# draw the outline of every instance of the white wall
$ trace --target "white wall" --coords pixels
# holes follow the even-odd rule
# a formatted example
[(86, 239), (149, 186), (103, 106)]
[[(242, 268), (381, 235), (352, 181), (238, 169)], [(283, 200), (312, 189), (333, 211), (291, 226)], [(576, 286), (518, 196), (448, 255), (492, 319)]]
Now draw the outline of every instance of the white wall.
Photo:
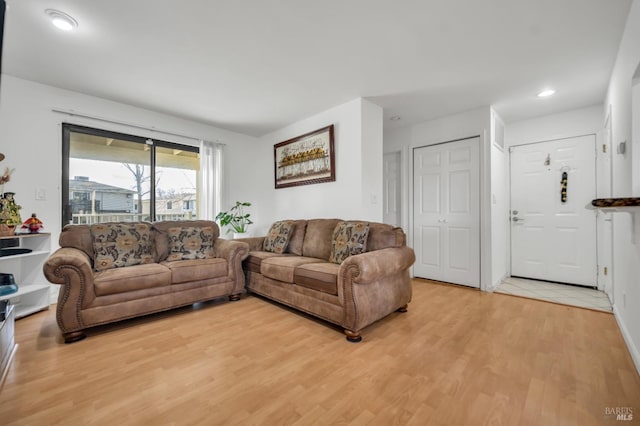
[(600, 132), (603, 126), (603, 105), (599, 104), (588, 107), (577, 109), (555, 114), (510, 123), (506, 126), (505, 133), (505, 147), (584, 135), (589, 134), (596, 134)]
[[(255, 233), (259, 235), (266, 233), (270, 224), (275, 220), (305, 218), (328, 218), (357, 219), (380, 222), (383, 218), (382, 189), (383, 156), (382, 143), (382, 108), (364, 99), (358, 98), (287, 126), (281, 129), (261, 137), (259, 143), (254, 146), (256, 157), (261, 157), (261, 161), (269, 164), (268, 171), (261, 167), (255, 171), (253, 179), (259, 181), (259, 188), (265, 199), (270, 200), (270, 209), (256, 221)], [(326, 126), (334, 124), (336, 176), (336, 182), (331, 182), (278, 189), (274, 189), (273, 146), (278, 143)]]
[(483, 107), (469, 111), (444, 117), (415, 125), (397, 129), (386, 130), (384, 134), (384, 152), (392, 152), (399, 151), (403, 153), (402, 170), (403, 178), (402, 189), (404, 197), (402, 204), (402, 210), (408, 214), (407, 224), (409, 245), (413, 246), (412, 199), (412, 173), (413, 149), (419, 147), (472, 137), (479, 136), (481, 145), (480, 155), (481, 165), (481, 194), (480, 198), (481, 216), (481, 290), (493, 291), (492, 239), (491, 224), (492, 220), (491, 189), (491, 144), (490, 140), (491, 124), (490, 107)]
[[(640, 370), (640, 242), (632, 244), (631, 216), (627, 213), (613, 213), (614, 230), (613, 241), (614, 266), (613, 270), (614, 292), (614, 312), (638, 370)], [(613, 143), (615, 147), (620, 141), (627, 141), (628, 151), (640, 150), (640, 135), (632, 135), (632, 81), (640, 62), (640, 1), (634, 1), (631, 7), (608, 89), (605, 105), (611, 107)], [(634, 186), (632, 170), (640, 168), (640, 164), (632, 163), (631, 152), (624, 155), (613, 155), (612, 182), (614, 196), (631, 197)], [(640, 225), (640, 213), (636, 213), (636, 223)]]
[(376, 217), (375, 221), (382, 222), (383, 218), (384, 207), (382, 198), (383, 194), (383, 112), (382, 108), (366, 100), (362, 100), (362, 127), (361, 146), (362, 168), (362, 203), (363, 209), (371, 215), (370, 217)]
[[(225, 150), (227, 157), (223, 181), (226, 198), (253, 198), (253, 186), (246, 184), (244, 161), (247, 154), (252, 155), (251, 146), (255, 144), (256, 138), (235, 133), (143, 109), (24, 80), (3, 73), (0, 90), (0, 151), (7, 156), (0, 166), (14, 168), (15, 171), (5, 189), (16, 193), (16, 200), (22, 207), (21, 214), (24, 220), (34, 212), (43, 220), (47, 231), (52, 233), (52, 247), (56, 247), (61, 225), (61, 184), (62, 172), (61, 123), (65, 122), (197, 146), (198, 142), (194, 140), (136, 128), (51, 112), (53, 107), (102, 117), (118, 121), (165, 130), (227, 144)], [(35, 200), (36, 188), (43, 188), (46, 193), (46, 200)]]

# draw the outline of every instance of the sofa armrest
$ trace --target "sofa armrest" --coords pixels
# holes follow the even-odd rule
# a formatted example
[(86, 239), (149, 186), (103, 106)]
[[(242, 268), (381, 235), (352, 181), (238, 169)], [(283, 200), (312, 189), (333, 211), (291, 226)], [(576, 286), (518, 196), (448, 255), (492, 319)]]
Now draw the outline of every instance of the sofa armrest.
[(408, 269), (415, 262), (415, 255), (414, 250), (406, 246), (397, 248), (387, 248), (364, 253), (348, 257), (341, 265), (341, 270), (350, 271), (350, 275), (354, 282), (360, 284), (373, 282), (389, 275), (393, 275)]
[(263, 245), (265, 237), (263, 236), (261, 237), (252, 237), (236, 239), (233, 241), (239, 241), (247, 243), (249, 246), (249, 250), (252, 251), (260, 251), (263, 249)]
[(396, 248), (387, 248), (348, 257), (341, 265), (338, 278), (338, 296), (345, 310), (342, 326), (345, 327), (345, 333), (353, 340), (358, 339), (361, 329), (398, 309), (405, 309), (411, 299), (412, 291), (409, 269), (415, 260), (415, 252), (407, 246)]
[(60, 248), (50, 255), (43, 265), (43, 271), (47, 279), (52, 283), (62, 285), (69, 285), (75, 283), (82, 285), (89, 283), (93, 284), (93, 272), (90, 259), (83, 251), (73, 248), (67, 247), (65, 248)]
[(81, 250), (69, 247), (64, 247), (57, 250), (46, 260), (43, 266), (44, 275), (51, 283), (58, 284), (63, 286), (59, 294), (57, 309), (58, 324), (63, 332), (79, 330), (84, 328), (80, 311), (95, 299), (94, 282), (94, 274), (89, 256)]
[(234, 282), (233, 294), (240, 294), (244, 288), (244, 273), (242, 269), (242, 261), (249, 255), (249, 245), (245, 242), (237, 240), (228, 240), (221, 238), (217, 238), (214, 244), (214, 249), (217, 257), (226, 259), (229, 267), (229, 276)]

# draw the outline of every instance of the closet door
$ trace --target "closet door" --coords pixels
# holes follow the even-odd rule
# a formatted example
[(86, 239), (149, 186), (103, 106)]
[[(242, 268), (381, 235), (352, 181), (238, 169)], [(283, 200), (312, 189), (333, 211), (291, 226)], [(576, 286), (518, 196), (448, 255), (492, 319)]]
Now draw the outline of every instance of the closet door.
[(480, 141), (477, 137), (468, 139), (423, 147), (414, 150), (414, 203), (413, 207), (414, 224), (413, 228), (414, 248), (417, 258), (414, 268), (415, 277), (431, 279), (475, 287), (480, 286), (480, 257), (479, 200), (480, 188), (479, 157)]

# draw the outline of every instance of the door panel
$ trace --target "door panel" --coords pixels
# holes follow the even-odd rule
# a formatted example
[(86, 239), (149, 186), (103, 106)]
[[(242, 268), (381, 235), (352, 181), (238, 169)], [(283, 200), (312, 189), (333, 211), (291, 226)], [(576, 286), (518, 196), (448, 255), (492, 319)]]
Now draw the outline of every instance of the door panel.
[(469, 214), (470, 210), (470, 199), (469, 195), (471, 190), (471, 181), (468, 169), (463, 171), (458, 171), (450, 173), (449, 180), (450, 185), (449, 192), (449, 197), (450, 213), (464, 213)]
[[(511, 151), (511, 217), (512, 275), (516, 276), (591, 286), (596, 286), (596, 217), (594, 212), (584, 207), (595, 197), (595, 136), (586, 136), (513, 147)], [(567, 172), (567, 198), (563, 201), (561, 197), (563, 172)]]
[(479, 137), (465, 140), (414, 149), (414, 244), (417, 259), (414, 269), (415, 276), (476, 287), (480, 286), (479, 172)]
[(440, 257), (440, 252), (438, 248), (440, 245), (440, 229), (436, 227), (421, 226), (420, 231), (420, 238), (419, 240), (421, 245), (420, 256), (421, 263), (427, 268), (432, 268), (439, 269), (441, 264)]
[(422, 194), (421, 213), (434, 213), (438, 214), (441, 212), (440, 199), (441, 198), (440, 194), (441, 180), (439, 174), (426, 174), (419, 177), (420, 181), (420, 193)]

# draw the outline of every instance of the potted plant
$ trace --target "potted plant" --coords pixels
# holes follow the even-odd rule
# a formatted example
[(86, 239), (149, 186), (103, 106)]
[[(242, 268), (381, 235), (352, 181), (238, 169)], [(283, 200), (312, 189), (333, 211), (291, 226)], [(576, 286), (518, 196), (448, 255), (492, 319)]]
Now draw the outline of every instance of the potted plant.
[(244, 207), (248, 207), (252, 204), (248, 202), (242, 202), (236, 201), (236, 204), (227, 211), (219, 212), (215, 218), (219, 223), (221, 227), (228, 226), (227, 233), (234, 231), (234, 238), (240, 238), (248, 236), (248, 226), (253, 223), (250, 218), (250, 214), (244, 212)]

